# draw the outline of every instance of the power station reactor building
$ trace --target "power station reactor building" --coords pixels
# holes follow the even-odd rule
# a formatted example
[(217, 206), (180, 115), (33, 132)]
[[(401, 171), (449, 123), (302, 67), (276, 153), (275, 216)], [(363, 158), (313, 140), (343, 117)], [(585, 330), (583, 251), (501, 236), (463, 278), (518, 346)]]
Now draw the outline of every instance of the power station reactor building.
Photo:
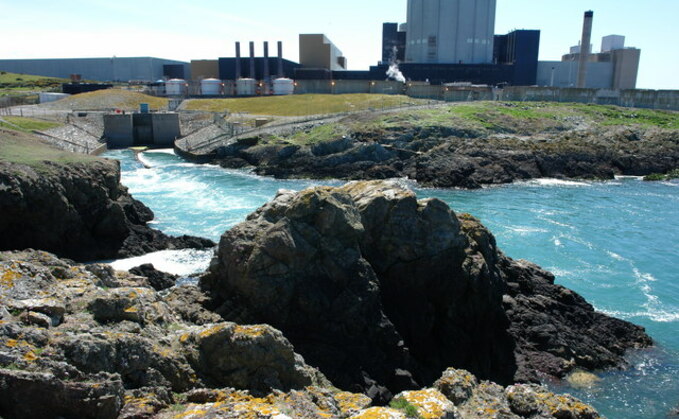
[(493, 48), (496, 8), (496, 0), (408, 0), (407, 19), (406, 54), (405, 63), (460, 64), (489, 64), (493, 62)]

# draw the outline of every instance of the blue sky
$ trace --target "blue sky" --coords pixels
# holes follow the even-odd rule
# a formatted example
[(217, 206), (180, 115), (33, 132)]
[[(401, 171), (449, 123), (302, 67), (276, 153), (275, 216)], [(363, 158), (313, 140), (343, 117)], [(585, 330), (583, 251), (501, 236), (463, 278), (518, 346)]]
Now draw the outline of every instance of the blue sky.
[[(102, 57), (115, 56), (153, 56), (182, 60), (215, 58), (234, 55), (234, 41), (257, 41), (257, 55), (261, 55), (261, 41), (284, 41), (284, 57), (298, 61), (297, 37), (299, 33), (325, 33), (347, 56), (350, 69), (365, 69), (379, 60), (381, 52), (381, 22), (405, 22), (407, 0), (346, 0), (339, 2), (327, 2), (315, 0), (198, 1), (98, 0), (0, 0), (0, 58)], [(593, 35), (594, 50), (599, 51), (601, 37), (610, 34), (626, 35), (627, 45), (642, 49), (638, 88), (679, 89), (679, 27), (675, 22), (679, 14), (679, 0), (497, 0), (496, 33), (505, 33), (514, 29), (541, 29), (540, 60), (556, 60), (580, 39), (583, 12), (590, 9), (595, 11)]]

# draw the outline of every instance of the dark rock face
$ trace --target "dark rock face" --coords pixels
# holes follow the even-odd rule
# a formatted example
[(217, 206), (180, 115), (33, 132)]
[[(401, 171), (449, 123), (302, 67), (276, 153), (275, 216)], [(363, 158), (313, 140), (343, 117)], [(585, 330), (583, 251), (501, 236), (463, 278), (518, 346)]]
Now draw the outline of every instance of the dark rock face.
[(402, 126), (397, 131), (378, 134), (367, 132), (353, 132), (350, 137), (334, 139), (308, 146), (291, 148), (280, 144), (266, 144), (266, 139), (248, 145), (228, 146), (217, 151), (218, 162), (225, 167), (241, 167), (247, 164), (253, 166), (258, 174), (283, 178), (296, 177), (325, 178), (329, 177), (356, 180), (408, 177), (425, 186), (476, 188), (489, 184), (502, 184), (542, 177), (598, 179), (610, 179), (617, 175), (647, 175), (653, 173), (664, 173), (679, 167), (679, 134), (674, 130), (614, 128), (609, 130), (591, 129), (584, 131), (551, 132), (530, 137), (494, 136), (487, 132), (436, 127)]
[(170, 288), (174, 285), (179, 276), (156, 270), (152, 264), (144, 264), (137, 267), (134, 267), (128, 271), (132, 274), (142, 276), (147, 278), (150, 284), (155, 290), (159, 291)]
[(115, 161), (101, 160), (97, 162), (62, 165), (50, 164), (46, 172), (37, 172), (29, 166), (0, 162), (0, 250), (38, 248), (77, 260), (91, 260), (128, 257), (169, 248), (201, 248), (210, 247), (215, 244), (208, 240), (190, 237), (172, 238), (146, 226), (147, 222), (153, 219), (153, 212), (140, 202), (133, 199), (119, 182), (120, 176), (119, 163)]
[[(217, 311), (229, 321), (270, 324), (281, 330), (311, 364), (319, 367), (338, 387), (363, 391), (375, 399), (408, 388), (430, 384), (449, 366), (467, 369), (481, 378), (503, 383), (536, 379), (536, 370), (560, 377), (576, 365), (590, 369), (623, 364), (622, 354), (626, 348), (651, 344), (641, 328), (596, 313), (579, 295), (550, 283), (548, 274), (533, 265), (509, 259), (497, 249), (494, 237), (470, 215), (458, 216), (437, 199), (417, 201), (414, 193), (387, 182), (358, 182), (338, 188), (314, 188), (298, 193), (284, 192), (222, 236), (217, 254), (201, 285), (223, 304)], [(554, 311), (548, 315), (537, 308), (546, 304)], [(582, 349), (582, 356), (571, 357)]]

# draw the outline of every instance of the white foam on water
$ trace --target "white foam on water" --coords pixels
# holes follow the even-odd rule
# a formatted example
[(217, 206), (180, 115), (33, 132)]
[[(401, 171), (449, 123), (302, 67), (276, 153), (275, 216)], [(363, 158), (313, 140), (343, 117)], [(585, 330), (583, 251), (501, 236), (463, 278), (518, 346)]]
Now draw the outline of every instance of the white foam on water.
[(212, 249), (207, 250), (186, 249), (182, 250), (167, 250), (150, 253), (145, 255), (126, 259), (122, 259), (111, 262), (110, 265), (116, 270), (121, 270), (126, 271), (134, 267), (144, 264), (151, 263), (157, 270), (181, 276), (186, 276), (203, 272), (208, 268), (214, 252)]
[(531, 186), (551, 186), (560, 187), (564, 186), (569, 187), (589, 187), (593, 185), (587, 182), (567, 180), (551, 178), (539, 178), (523, 182), (518, 182)]
[(616, 253), (611, 251), (605, 250), (606, 253), (612, 258), (618, 261), (624, 261), (629, 262), (629, 260), (620, 255)]
[(520, 235), (527, 235), (533, 233), (546, 233), (549, 231), (544, 229), (536, 227), (522, 226), (517, 226), (513, 227), (507, 227), (509, 228), (507, 229)]
[(155, 164), (144, 156), (144, 153), (138, 153), (137, 155), (137, 159), (145, 166), (148, 168), (151, 168), (155, 166)]
[(171, 148), (166, 148), (168, 149), (153, 149), (144, 151), (144, 153), (152, 153), (165, 154), (176, 155), (175, 151)]

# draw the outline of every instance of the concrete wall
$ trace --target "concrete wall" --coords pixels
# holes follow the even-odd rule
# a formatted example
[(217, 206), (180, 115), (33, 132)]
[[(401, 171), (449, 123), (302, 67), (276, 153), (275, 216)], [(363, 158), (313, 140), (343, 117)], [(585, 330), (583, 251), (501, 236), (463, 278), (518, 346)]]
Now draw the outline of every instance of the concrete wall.
[[(576, 83), (578, 71), (578, 61), (540, 61), (538, 64), (537, 78), (536, 85), (541, 86), (567, 88), (574, 87)], [(613, 87), (614, 64), (610, 62), (587, 62), (587, 69), (586, 88), (598, 88), (609, 89)], [(552, 85), (552, 73), (554, 76)]]
[(429, 63), (453, 63), (476, 64), (491, 63), (493, 56), (493, 39), (495, 26), (496, 0), (409, 0), (407, 9), (406, 62)]
[(181, 136), (179, 120), (179, 115), (175, 113), (176, 114), (152, 114), (153, 140), (154, 145), (172, 147), (176, 139)]
[(104, 135), (110, 148), (121, 148), (132, 147), (134, 143), (133, 115), (129, 114), (122, 115), (120, 114), (112, 114), (110, 115), (104, 115)]
[(589, 89), (578, 89), (574, 88), (566, 89), (543, 87), (507, 87), (501, 93), (500, 100), (515, 101), (547, 101), (604, 104), (642, 108), (674, 110), (679, 110), (679, 91), (633, 90)]
[(641, 50), (634, 48), (629, 48), (627, 49), (622, 49), (614, 50), (611, 52), (614, 69), (613, 88), (618, 89), (635, 89), (636, 87)]

